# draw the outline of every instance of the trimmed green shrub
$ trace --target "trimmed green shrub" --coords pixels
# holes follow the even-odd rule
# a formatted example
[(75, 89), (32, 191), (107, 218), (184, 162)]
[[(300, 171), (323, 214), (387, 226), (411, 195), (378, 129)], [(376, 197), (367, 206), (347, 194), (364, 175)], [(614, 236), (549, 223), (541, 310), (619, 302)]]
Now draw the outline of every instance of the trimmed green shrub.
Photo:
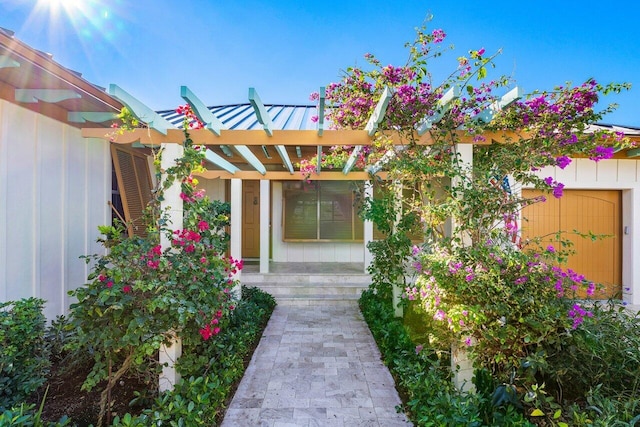
[(0, 410), (4, 410), (24, 400), (44, 383), (50, 366), (48, 354), (44, 339), (45, 325), (46, 320), (42, 313), (44, 301), (36, 298), (30, 298), (17, 301), (0, 303)]

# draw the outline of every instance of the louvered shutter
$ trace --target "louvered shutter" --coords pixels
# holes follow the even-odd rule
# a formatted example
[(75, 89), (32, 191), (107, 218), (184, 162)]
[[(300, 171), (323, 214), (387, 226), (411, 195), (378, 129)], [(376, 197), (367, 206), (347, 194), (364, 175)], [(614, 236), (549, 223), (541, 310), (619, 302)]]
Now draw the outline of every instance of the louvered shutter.
[(111, 152), (115, 168), (117, 181), (123, 204), (125, 219), (131, 225), (128, 230), (130, 236), (135, 236), (145, 237), (147, 233), (145, 227), (143, 218), (144, 210), (151, 199), (152, 184), (148, 161), (146, 156), (142, 153), (120, 146), (113, 144), (111, 146)]

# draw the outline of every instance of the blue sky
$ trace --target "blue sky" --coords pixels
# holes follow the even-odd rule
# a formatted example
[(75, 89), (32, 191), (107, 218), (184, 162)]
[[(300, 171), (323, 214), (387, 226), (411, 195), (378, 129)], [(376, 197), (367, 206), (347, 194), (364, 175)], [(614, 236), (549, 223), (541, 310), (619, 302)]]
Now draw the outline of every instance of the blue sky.
[(14, 31), (17, 38), (37, 49), (53, 54), (56, 61), (83, 74), (84, 78), (103, 87), (116, 83), (155, 110), (170, 109), (182, 103), (179, 93), (180, 85), (186, 85), (208, 105), (247, 102), (248, 87), (255, 87), (264, 103), (307, 104), (309, 93), (341, 77), (341, 70), (354, 65), (364, 65), (363, 54), (374, 53), (385, 64), (401, 65), (407, 58), (404, 43), (411, 40), (427, 14), (433, 14), (429, 29), (442, 28), (447, 34), (446, 44), (454, 44), (455, 49), (433, 63), (434, 76), (447, 74), (456, 68), (456, 57), (484, 47), (488, 53), (503, 49), (496, 62), (496, 74), (510, 75), (526, 91), (550, 89), (568, 81), (579, 84), (591, 77), (602, 83), (629, 82), (634, 88), (621, 95), (610, 95), (601, 99), (601, 104), (618, 103), (620, 108), (602, 122), (640, 127), (640, 34), (633, 23), (640, 14), (640, 2), (633, 0), (606, 3), (599, 1), (453, 1), (449, 0), (417, 1), (387, 0), (310, 2), (289, 0), (255, 1), (183, 0), (0, 0), (0, 26)]

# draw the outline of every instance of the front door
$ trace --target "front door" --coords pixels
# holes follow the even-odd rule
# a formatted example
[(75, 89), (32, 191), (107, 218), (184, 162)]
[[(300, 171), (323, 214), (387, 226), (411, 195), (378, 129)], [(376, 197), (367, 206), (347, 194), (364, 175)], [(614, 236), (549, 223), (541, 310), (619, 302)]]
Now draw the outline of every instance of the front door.
[(243, 221), (242, 230), (242, 252), (243, 258), (259, 258), (260, 254), (260, 188), (259, 181), (255, 180), (247, 180), (243, 182), (243, 208), (242, 217)]

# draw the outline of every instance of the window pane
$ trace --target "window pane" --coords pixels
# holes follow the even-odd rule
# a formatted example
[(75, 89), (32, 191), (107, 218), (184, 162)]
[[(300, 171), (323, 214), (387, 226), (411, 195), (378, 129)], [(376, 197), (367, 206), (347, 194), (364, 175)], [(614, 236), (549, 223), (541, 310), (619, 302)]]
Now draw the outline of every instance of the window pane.
[(320, 190), (320, 239), (347, 240), (353, 240), (353, 203), (352, 190), (348, 181), (323, 181)]
[(318, 238), (317, 233), (317, 193), (314, 186), (306, 185), (295, 185), (300, 183), (284, 183), (283, 187), (284, 191), (285, 216), (284, 231), (284, 238), (289, 239), (314, 240)]

